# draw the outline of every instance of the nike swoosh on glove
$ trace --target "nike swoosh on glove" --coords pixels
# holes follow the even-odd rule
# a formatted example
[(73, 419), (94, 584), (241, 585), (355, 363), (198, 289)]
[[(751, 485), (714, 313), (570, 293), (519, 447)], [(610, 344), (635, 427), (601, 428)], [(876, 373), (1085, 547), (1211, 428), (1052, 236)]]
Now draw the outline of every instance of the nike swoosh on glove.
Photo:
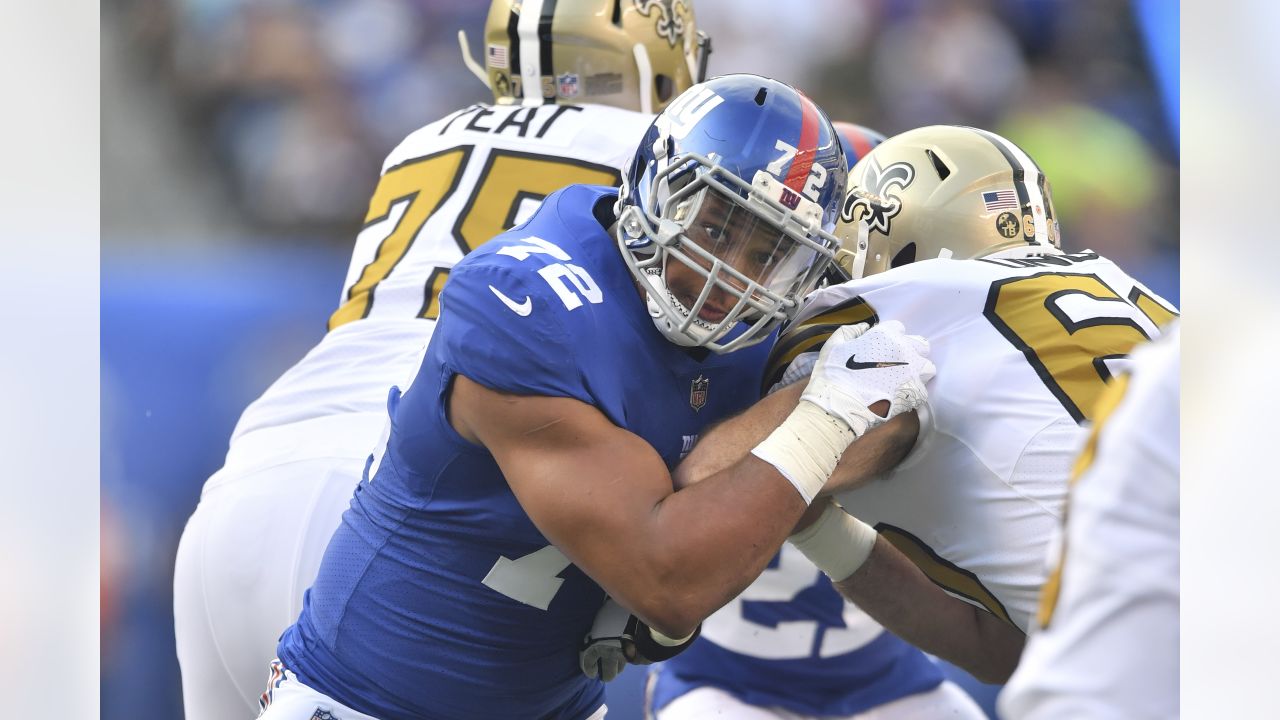
[[(839, 328), (824, 344), (801, 400), (810, 402), (846, 424), (858, 436), (902, 412), (914, 409), (927, 400), (925, 385), (935, 374), (936, 368), (928, 358), (929, 344), (923, 337), (906, 334), (903, 325), (897, 321), (887, 321), (872, 327), (865, 323)], [(881, 417), (867, 407), (881, 400), (889, 401), (889, 415)]]

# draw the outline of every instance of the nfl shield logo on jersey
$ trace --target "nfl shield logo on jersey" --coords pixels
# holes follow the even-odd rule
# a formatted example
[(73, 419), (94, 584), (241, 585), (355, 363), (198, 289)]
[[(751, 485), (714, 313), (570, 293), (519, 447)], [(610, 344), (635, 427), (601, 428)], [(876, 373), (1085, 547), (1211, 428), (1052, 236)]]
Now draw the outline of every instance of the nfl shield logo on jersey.
[(692, 381), (690, 396), (690, 405), (695, 411), (699, 411), (705, 406), (707, 399), (709, 380), (700, 374), (699, 376)]
[(336, 720), (336, 718), (329, 709), (322, 708), (317, 708), (309, 720)]

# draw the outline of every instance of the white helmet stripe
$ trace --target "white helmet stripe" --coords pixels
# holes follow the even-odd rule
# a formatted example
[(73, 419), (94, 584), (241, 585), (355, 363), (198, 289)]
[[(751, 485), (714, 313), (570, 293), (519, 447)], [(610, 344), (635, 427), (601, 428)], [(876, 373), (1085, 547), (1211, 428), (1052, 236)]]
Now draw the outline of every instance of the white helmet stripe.
[[(1043, 193), (1044, 177), (1039, 167), (1023, 150), (1013, 143), (1000, 136), (978, 128), (970, 128), (992, 143), (1009, 162), (1013, 170), (1015, 188), (1024, 218), (1029, 214), (1033, 220), (1034, 236), (1029, 242), (1035, 244), (1052, 245), (1048, 224), (1049, 207)], [(1034, 208), (1039, 208), (1040, 212), (1034, 212)]]
[(522, 104), (528, 106), (535, 106), (543, 104), (541, 77), (543, 73), (541, 65), (541, 44), (539, 32), (544, 0), (526, 0), (522, 5), (517, 27), (520, 49), (519, 55), (521, 64), (519, 69), (521, 74), (524, 98)]

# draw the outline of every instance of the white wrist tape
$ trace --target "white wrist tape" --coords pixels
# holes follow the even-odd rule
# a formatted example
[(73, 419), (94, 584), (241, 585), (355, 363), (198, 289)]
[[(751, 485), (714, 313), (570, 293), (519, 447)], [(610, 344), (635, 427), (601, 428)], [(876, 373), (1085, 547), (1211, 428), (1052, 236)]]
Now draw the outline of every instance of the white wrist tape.
[(877, 532), (869, 525), (829, 503), (827, 508), (813, 524), (788, 538), (789, 542), (835, 582), (846, 579), (859, 569), (870, 554), (878, 536)]
[(649, 633), (653, 640), (660, 645), (667, 647), (675, 647), (684, 644), (693, 636), (693, 632), (680, 639), (673, 639), (662, 634), (650, 626)]
[(832, 416), (815, 404), (802, 399), (787, 419), (772, 433), (752, 450), (752, 454), (771, 464), (796, 487), (806, 504), (810, 504), (826, 483), (844, 451), (857, 435), (845, 422)]

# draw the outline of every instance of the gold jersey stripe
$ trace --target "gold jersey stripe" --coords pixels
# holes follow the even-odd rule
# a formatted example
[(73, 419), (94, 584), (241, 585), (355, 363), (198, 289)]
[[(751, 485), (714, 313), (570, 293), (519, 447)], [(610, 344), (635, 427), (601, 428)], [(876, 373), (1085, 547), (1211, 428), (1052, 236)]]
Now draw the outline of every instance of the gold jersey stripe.
[(1100, 397), (1093, 412), (1094, 424), (1084, 448), (1073, 466), (1070, 482), (1073, 485), (1079, 480), (1080, 476), (1090, 468), (1094, 461), (1100, 432), (1121, 402), (1129, 385), (1130, 377), (1127, 373), (1113, 379)]
[(949, 592), (970, 599), (1009, 624), (1015, 625), (1004, 606), (988, 588), (972, 573), (943, 558), (919, 538), (907, 531), (885, 523), (879, 523), (874, 528), (917, 566), (933, 582)]
[[(1073, 488), (1080, 478), (1094, 463), (1101, 430), (1121, 402), (1128, 388), (1130, 376), (1126, 374), (1113, 379), (1099, 398), (1093, 413), (1095, 420), (1085, 445), (1075, 462), (1070, 477), (1069, 486)], [(1064, 531), (1058, 561), (1048, 577), (1042, 589), (1036, 617), (1038, 625), (1042, 628), (1048, 627), (1060, 597), (1063, 568), (1065, 563), (1067, 548), (1067, 537)], [(1065, 527), (1069, 504), (1069, 500), (1063, 514), (1063, 522)]]
[(1136, 286), (1129, 292), (1128, 299), (1135, 305), (1158, 327), (1163, 327), (1175, 318), (1179, 317), (1179, 313), (1166, 307)]
[(820, 349), (827, 339), (841, 326), (864, 322), (877, 323), (878, 318), (873, 308), (860, 297), (856, 297), (788, 328), (777, 342), (766, 365), (764, 392), (779, 381), (790, 363), (802, 353)]

